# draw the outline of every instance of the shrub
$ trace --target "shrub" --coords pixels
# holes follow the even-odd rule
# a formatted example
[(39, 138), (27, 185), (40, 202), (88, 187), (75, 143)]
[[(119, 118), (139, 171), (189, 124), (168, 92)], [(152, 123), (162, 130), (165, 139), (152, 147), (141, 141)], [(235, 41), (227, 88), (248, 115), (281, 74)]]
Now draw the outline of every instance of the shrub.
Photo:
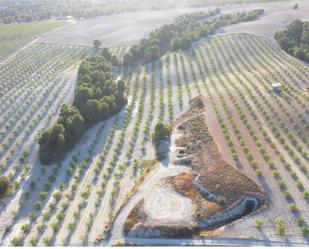
[(281, 236), (284, 236), (285, 232), (285, 226), (284, 221), (282, 217), (278, 217), (275, 219), (276, 225), (276, 229), (277, 233)]
[(298, 226), (301, 227), (302, 227), (305, 222), (303, 217), (301, 216), (299, 216), (296, 221)]
[(31, 211), (31, 213), (30, 211), (28, 215), (31, 220), (35, 219), (37, 215), (35, 211)]
[(25, 233), (27, 233), (30, 229), (30, 224), (28, 223), (26, 223), (21, 226), (21, 230)]
[(64, 219), (64, 214), (63, 213), (59, 213), (59, 215), (58, 213), (56, 217), (58, 221), (60, 221)]
[(9, 179), (5, 176), (1, 176), (0, 179), (0, 197), (4, 195), (5, 195), (9, 188)]
[(217, 198), (218, 203), (221, 205), (226, 205), (227, 202), (225, 197), (221, 195)]
[(21, 240), (21, 239), (17, 237), (13, 237), (11, 241), (11, 244), (16, 247), (16, 246), (20, 246)]
[(296, 204), (292, 203), (294, 204), (289, 204), (289, 208), (293, 213), (297, 211), (297, 207)]
[(303, 193), (303, 197), (306, 199), (309, 199), (309, 191), (304, 191)]
[(35, 208), (38, 210), (40, 210), (42, 207), (42, 202), (40, 201), (36, 201), (34, 204)]
[(51, 240), (51, 238), (47, 236), (43, 238), (43, 243), (47, 246), (50, 244)]
[(284, 195), (287, 200), (290, 200), (292, 197), (290, 193), (291, 192), (286, 191), (285, 190)]
[(48, 212), (44, 212), (43, 215), (43, 219), (45, 220), (49, 220), (50, 218), (50, 213)]
[(302, 227), (301, 229), (302, 233), (303, 236), (307, 236), (309, 233), (309, 229), (306, 225), (306, 227)]
[(33, 247), (37, 245), (38, 241), (38, 239), (36, 238), (31, 238), (30, 241), (30, 243)]
[(260, 229), (263, 225), (264, 224), (262, 220), (258, 219), (255, 221), (255, 223), (257, 228)]
[(156, 124), (154, 133), (153, 134), (152, 138), (154, 142), (158, 142), (165, 139), (169, 136), (170, 136), (171, 131), (171, 127), (168, 126), (168, 125), (161, 123), (157, 123), (159, 124)]
[(44, 200), (48, 194), (47, 192), (40, 192), (39, 194), (39, 198), (42, 200)]

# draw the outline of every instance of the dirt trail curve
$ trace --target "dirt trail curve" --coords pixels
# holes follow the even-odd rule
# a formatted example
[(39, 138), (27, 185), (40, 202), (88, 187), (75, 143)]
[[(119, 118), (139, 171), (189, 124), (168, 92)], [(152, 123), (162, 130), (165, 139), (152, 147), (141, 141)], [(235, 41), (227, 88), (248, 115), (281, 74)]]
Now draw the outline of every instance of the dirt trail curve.
[(166, 167), (161, 163), (159, 163), (158, 167), (153, 170), (145, 180), (141, 186), (136, 194), (134, 194), (127, 204), (124, 207), (116, 218), (112, 227), (110, 241), (117, 241), (124, 238), (123, 235), (123, 229), (126, 219), (131, 211), (138, 203), (141, 200), (146, 196), (149, 196), (153, 190), (154, 186), (157, 184), (160, 179), (170, 176), (178, 174), (184, 167), (180, 167), (172, 166)]
[(123, 238), (125, 239), (110, 241), (110, 245), (120, 245), (124, 243), (129, 244), (137, 245), (168, 246), (308, 246), (308, 244), (300, 242), (295, 241), (279, 240), (260, 240), (250, 239), (228, 238), (212, 238), (190, 239), (154, 239), (132, 238)]

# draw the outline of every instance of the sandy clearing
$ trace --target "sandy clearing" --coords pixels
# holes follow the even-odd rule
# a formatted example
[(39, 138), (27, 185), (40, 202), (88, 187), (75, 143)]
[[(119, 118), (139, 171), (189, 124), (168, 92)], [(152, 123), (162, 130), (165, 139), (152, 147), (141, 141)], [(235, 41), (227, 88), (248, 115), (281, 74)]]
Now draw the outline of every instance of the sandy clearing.
[(194, 210), (192, 200), (181, 195), (173, 190), (167, 189), (158, 188), (158, 189), (153, 190), (151, 194), (145, 199), (145, 211), (148, 216), (148, 222), (157, 222), (170, 224), (174, 224), (180, 221), (186, 223), (192, 221), (193, 208)]
[[(198, 11), (201, 9), (193, 8), (186, 9), (180, 9), (156, 11), (150, 11), (119, 14), (103, 16), (86, 19), (53, 31), (44, 34), (39, 38), (38, 42), (45, 43), (70, 44), (87, 45), (92, 45), (93, 39), (98, 39), (102, 41), (104, 46), (110, 47), (111, 46), (124, 45), (124, 44), (128, 45), (136, 43), (142, 38), (146, 36), (154, 29), (166, 24), (173, 22), (174, 17), (178, 16), (185, 13)], [(203, 10), (208, 10), (208, 8), (203, 8)]]
[[(291, 9), (295, 1), (285, 1), (287, 2), (269, 3), (265, 3), (255, 4), (250, 7), (254, 6), (257, 8), (264, 8), (265, 12), (263, 16), (257, 20), (249, 22), (245, 22), (233, 25), (228, 26), (220, 30), (219, 32), (224, 32), (228, 33), (237, 32), (246, 32), (258, 35), (269, 37), (273, 37), (274, 33), (285, 28), (289, 22), (295, 19), (309, 20), (309, 1), (296, 1), (300, 5), (298, 10)], [(245, 10), (249, 7), (245, 5), (246, 6), (238, 8), (241, 11)]]

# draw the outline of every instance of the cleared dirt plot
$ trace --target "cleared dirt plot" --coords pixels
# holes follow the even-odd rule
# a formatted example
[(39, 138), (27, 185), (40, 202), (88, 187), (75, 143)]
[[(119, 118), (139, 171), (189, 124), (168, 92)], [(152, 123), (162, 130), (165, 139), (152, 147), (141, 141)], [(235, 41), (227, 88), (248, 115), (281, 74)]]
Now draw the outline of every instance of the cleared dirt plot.
[(160, 222), (170, 224), (174, 224), (180, 221), (183, 222), (187, 222), (191, 220), (192, 213), (193, 207), (191, 200), (180, 195), (167, 189), (159, 189), (154, 191), (150, 197), (145, 204), (145, 211), (148, 215), (148, 219), (152, 222)]
[[(243, 11), (254, 6), (257, 8), (263, 8), (265, 11), (264, 15), (257, 20), (251, 22), (241, 23), (235, 25), (231, 25), (220, 30), (219, 32), (231, 33), (232, 32), (246, 32), (254, 34), (268, 37), (273, 38), (275, 32), (283, 29), (293, 20), (298, 19), (305, 20), (309, 20), (309, 1), (278, 1), (280, 2), (266, 3), (262, 3), (250, 5), (239, 6), (239, 11)], [(298, 9), (293, 9), (294, 3), (298, 3)]]

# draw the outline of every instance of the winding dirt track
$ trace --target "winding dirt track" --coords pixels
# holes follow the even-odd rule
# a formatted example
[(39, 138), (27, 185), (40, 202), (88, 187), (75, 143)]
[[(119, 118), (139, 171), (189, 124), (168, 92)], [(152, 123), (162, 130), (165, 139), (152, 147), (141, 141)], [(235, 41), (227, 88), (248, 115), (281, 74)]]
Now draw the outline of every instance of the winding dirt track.
[(138, 203), (141, 200), (148, 196), (152, 196), (156, 184), (162, 179), (166, 177), (176, 175), (180, 173), (183, 169), (183, 167), (173, 167), (175, 166), (166, 167), (162, 164), (158, 162), (158, 167), (153, 170), (145, 180), (143, 184), (140, 187), (137, 193), (132, 196), (129, 201), (121, 211), (114, 221), (111, 233), (110, 241), (115, 241), (123, 238), (123, 229), (126, 219), (131, 211)]

